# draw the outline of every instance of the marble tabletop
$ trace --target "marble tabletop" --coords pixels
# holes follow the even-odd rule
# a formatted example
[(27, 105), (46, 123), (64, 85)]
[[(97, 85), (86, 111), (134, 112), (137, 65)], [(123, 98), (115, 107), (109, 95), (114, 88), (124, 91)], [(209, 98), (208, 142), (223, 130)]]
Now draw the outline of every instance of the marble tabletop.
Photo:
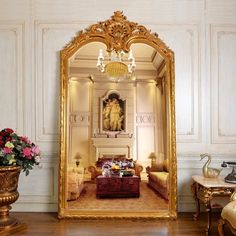
[(217, 187), (230, 188), (235, 188), (236, 190), (236, 184), (230, 183), (225, 182), (224, 178), (223, 176), (219, 176), (216, 178), (206, 178), (202, 175), (193, 175), (192, 178), (194, 181), (203, 186), (209, 188)]

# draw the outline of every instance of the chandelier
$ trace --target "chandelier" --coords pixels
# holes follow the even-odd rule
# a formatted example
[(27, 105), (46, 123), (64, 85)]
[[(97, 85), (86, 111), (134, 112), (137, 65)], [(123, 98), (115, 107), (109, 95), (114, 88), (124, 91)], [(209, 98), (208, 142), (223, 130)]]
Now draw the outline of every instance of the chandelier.
[(108, 79), (112, 81), (118, 82), (125, 79), (130, 78), (132, 73), (134, 72), (136, 66), (135, 61), (135, 59), (131, 49), (130, 51), (127, 59), (124, 58), (126, 54), (123, 50), (116, 52), (117, 51), (112, 51), (108, 53), (108, 61), (105, 65), (105, 60), (103, 54), (103, 50), (101, 49), (100, 48), (97, 63), (97, 67), (100, 72), (105, 73)]

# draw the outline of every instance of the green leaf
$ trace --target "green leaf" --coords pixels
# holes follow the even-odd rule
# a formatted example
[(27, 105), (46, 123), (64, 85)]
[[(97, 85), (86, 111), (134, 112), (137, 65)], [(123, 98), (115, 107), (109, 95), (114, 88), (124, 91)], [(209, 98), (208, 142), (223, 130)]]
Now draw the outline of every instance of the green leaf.
[(7, 159), (9, 162), (12, 158), (12, 155), (7, 154), (9, 155), (7, 155)]
[(19, 160), (18, 158), (17, 163), (18, 165), (22, 166), (23, 164), (22, 160)]

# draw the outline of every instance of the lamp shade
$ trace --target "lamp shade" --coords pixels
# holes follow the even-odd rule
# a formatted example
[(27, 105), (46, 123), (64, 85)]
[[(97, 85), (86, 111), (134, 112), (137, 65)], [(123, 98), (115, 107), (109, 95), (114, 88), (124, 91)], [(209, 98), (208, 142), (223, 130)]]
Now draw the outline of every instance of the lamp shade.
[(80, 153), (76, 153), (74, 157), (75, 160), (78, 160), (82, 159), (82, 155), (81, 157)]
[(148, 156), (148, 159), (152, 159), (153, 160), (157, 159), (157, 155), (153, 152), (149, 154), (151, 155)]

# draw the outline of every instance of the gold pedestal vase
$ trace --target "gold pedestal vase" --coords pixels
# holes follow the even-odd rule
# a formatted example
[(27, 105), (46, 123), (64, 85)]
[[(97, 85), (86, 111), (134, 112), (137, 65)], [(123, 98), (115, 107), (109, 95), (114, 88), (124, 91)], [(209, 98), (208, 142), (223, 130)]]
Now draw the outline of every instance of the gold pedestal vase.
[(18, 191), (17, 191), (19, 175), (20, 175), (21, 167), (17, 166), (0, 166), (0, 236), (3, 232), (5, 236), (11, 233), (17, 232), (21, 230), (26, 229), (26, 225), (25, 224), (21, 224), (18, 220), (13, 217), (12, 218), (9, 214), (11, 207), (10, 205), (16, 201), (18, 199), (19, 195)]

